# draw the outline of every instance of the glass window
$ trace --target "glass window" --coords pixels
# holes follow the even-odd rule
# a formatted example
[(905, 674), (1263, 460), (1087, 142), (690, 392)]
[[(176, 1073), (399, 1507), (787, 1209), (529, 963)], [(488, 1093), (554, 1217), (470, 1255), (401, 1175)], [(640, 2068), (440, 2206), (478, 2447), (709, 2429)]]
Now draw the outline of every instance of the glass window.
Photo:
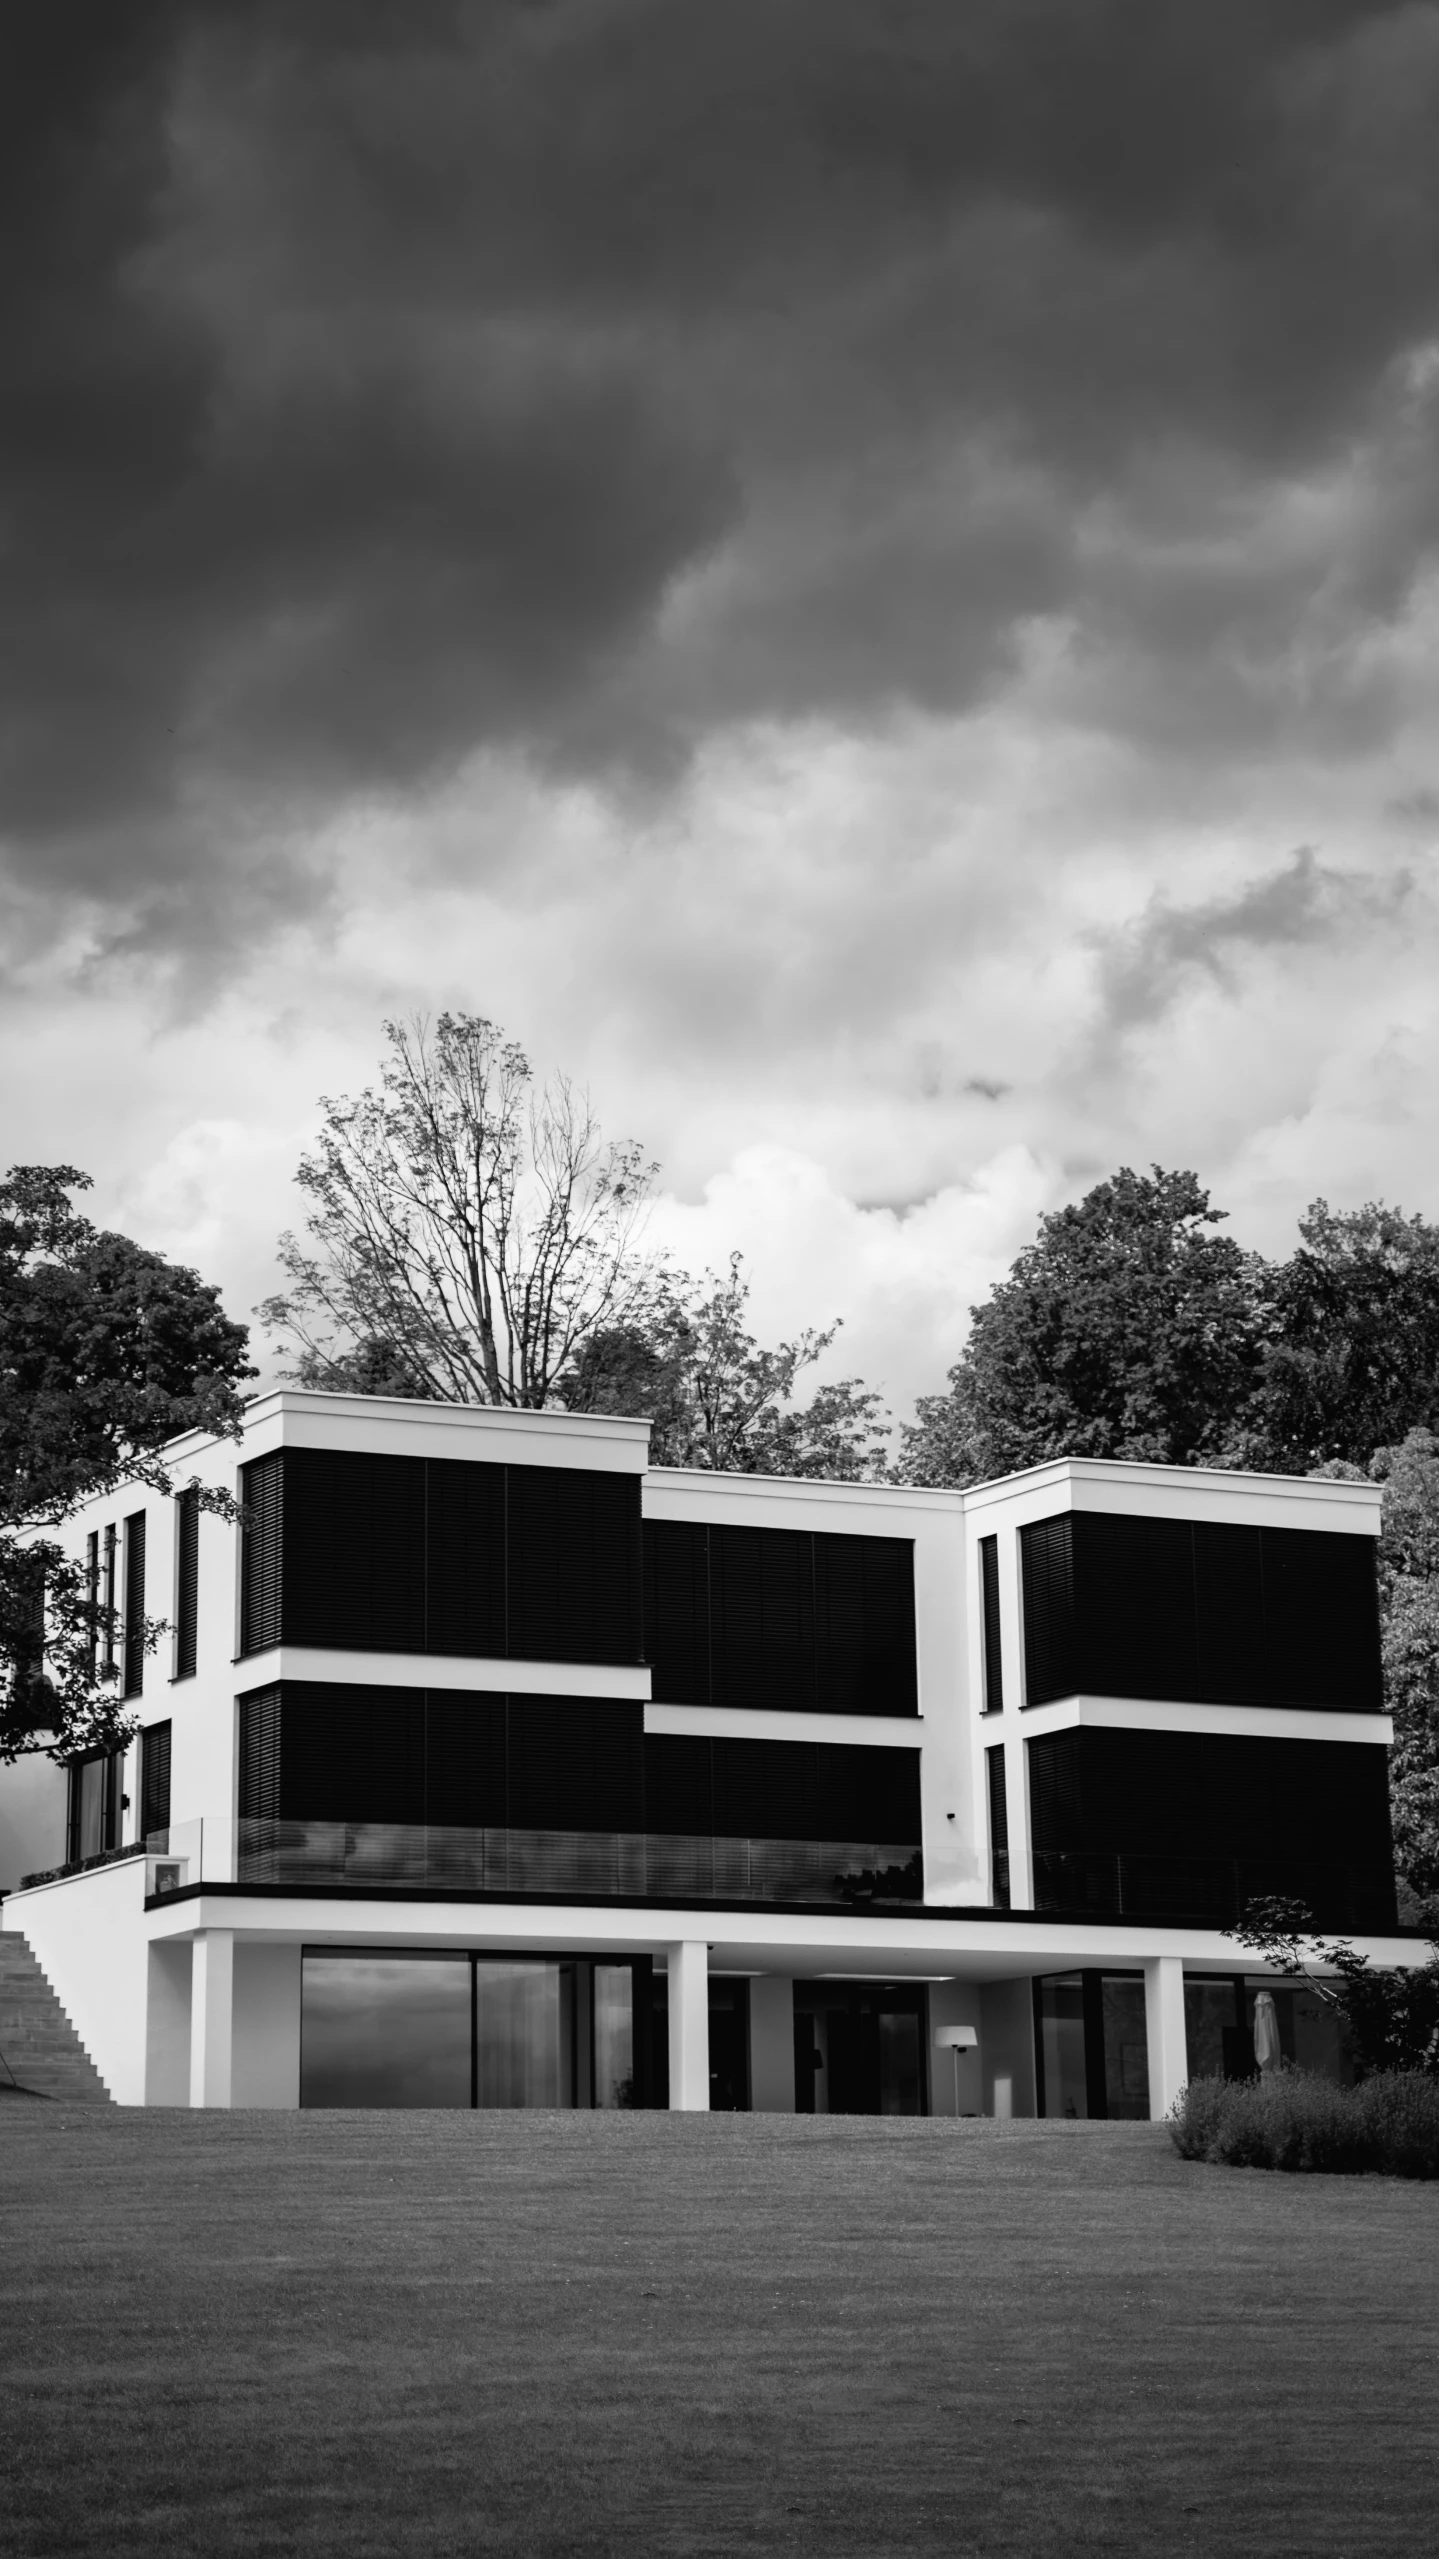
[(1104, 1977), (1101, 1985), (1107, 2114), (1111, 2120), (1148, 2120), (1150, 2110), (1144, 1980), (1131, 1977)]
[(1040, 1980), (1037, 2018), (1042, 2076), (1042, 2112), (1049, 2117), (1086, 2119), (1089, 2113), (1085, 2047), (1084, 1987), (1081, 1973)]
[(593, 1966), (594, 2068), (594, 2103), (597, 2109), (629, 2108), (635, 2106), (633, 1972), (630, 1965), (597, 1963)]
[(310, 1953), (305, 1952), (302, 1979), (301, 2105), (307, 2107), (468, 2107), (471, 2102), (471, 1965), (467, 1955), (439, 1956)]
[(569, 2107), (574, 2104), (573, 2066), (574, 1966), (529, 1959), (485, 1961), (476, 1964), (476, 2103), (482, 2108)]
[(927, 2112), (924, 2071), (927, 1995), (921, 1984), (800, 1980), (795, 1983), (794, 2034), (797, 2113), (917, 2115)]

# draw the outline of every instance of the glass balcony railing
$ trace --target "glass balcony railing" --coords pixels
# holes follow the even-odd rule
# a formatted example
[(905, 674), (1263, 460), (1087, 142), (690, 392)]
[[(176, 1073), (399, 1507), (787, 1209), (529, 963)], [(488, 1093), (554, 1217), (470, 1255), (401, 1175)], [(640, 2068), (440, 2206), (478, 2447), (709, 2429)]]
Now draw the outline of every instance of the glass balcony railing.
[(1222, 1928), (1233, 1927), (1250, 1901), (1263, 1896), (1282, 1896), (1303, 1902), (1321, 1926), (1380, 1929), (1395, 1924), (1393, 1883), (1374, 1871), (1314, 1860), (1251, 1860), (1223, 1857), (1186, 1857), (1155, 1853), (1037, 1850), (1033, 1854), (1034, 1900), (1038, 1910), (1134, 1920), (1189, 1922)]
[(361, 1890), (378, 1885), (405, 1885), (418, 1889), (801, 1902), (840, 1906), (921, 1900), (921, 1852), (907, 1845), (327, 1821), (244, 1819), (238, 1825), (237, 1880), (256, 1884), (341, 1886)]

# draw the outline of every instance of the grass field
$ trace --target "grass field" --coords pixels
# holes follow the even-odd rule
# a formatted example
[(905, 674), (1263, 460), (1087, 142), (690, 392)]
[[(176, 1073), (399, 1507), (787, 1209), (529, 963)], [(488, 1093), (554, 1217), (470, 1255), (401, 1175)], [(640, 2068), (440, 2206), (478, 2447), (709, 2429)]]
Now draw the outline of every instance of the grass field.
[(1439, 2544), (1439, 2190), (1372, 2179), (1290, 2178), (1186, 2165), (1151, 2127), (593, 2115), (144, 2114), (11, 2101), (0, 2106), (2, 2550), (26, 2554), (396, 2553), (889, 2554), (1293, 2554), (1431, 2553)]

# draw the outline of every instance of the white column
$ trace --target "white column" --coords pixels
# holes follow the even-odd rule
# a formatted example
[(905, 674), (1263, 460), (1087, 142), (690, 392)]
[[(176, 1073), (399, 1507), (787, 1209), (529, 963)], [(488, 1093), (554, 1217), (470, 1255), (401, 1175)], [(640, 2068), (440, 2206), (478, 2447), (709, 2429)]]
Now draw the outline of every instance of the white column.
[(1189, 2077), (1182, 1959), (1174, 1957), (1158, 1957), (1145, 1960), (1144, 1967), (1148, 2068), (1151, 2120), (1162, 2120), (1186, 2084)]
[(232, 2098), (234, 1974), (234, 1935), (230, 1930), (206, 1930), (197, 1935), (193, 1947), (190, 2067), (190, 2106), (230, 2108)]
[(708, 1973), (706, 1941), (682, 1941), (668, 1946), (669, 2103), (671, 2110), (709, 2111)]

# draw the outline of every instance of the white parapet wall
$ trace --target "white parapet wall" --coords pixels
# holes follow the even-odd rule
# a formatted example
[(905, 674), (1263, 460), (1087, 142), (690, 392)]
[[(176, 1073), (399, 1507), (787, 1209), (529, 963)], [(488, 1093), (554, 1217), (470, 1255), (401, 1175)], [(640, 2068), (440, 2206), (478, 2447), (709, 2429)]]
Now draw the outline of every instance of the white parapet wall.
[(143, 1922), (147, 1865), (141, 1856), (7, 1896), (0, 1908), (0, 1926), (24, 1936), (114, 2101), (139, 2106), (146, 2102), (147, 1993), (149, 1949)]

